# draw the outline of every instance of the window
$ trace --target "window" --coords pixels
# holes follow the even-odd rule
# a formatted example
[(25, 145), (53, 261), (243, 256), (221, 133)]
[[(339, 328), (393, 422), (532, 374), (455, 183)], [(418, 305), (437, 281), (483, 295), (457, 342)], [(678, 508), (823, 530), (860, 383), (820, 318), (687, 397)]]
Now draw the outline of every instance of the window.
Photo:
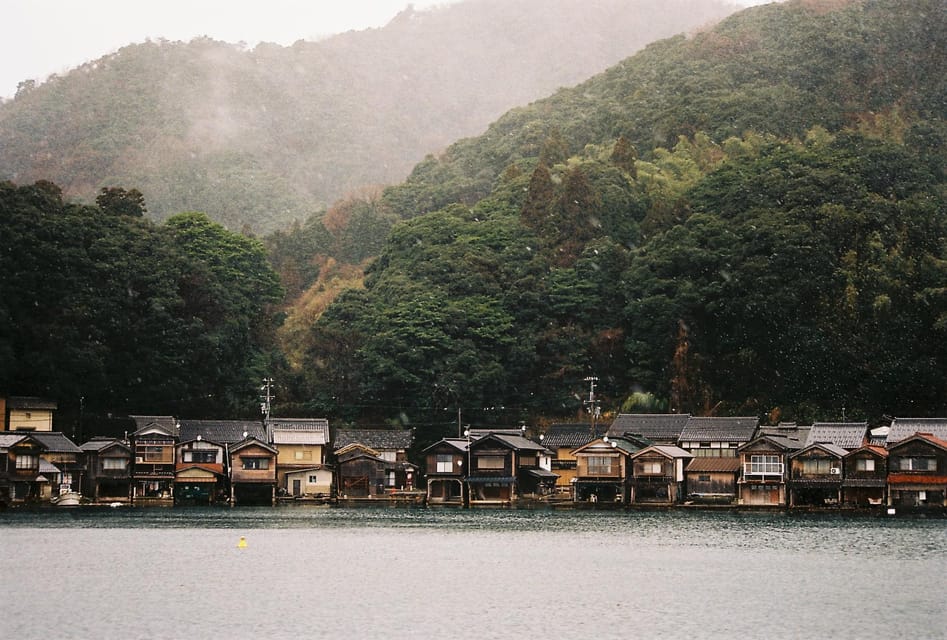
[(216, 452), (212, 450), (193, 450), (191, 451), (184, 451), (183, 460), (184, 462), (195, 463), (216, 463)]
[(103, 458), (103, 470), (124, 470), (127, 468), (128, 460), (125, 458)]
[(379, 457), (383, 460), (391, 462), (395, 462), (397, 458), (397, 451), (379, 451)]
[(39, 465), (39, 460), (38, 456), (29, 454), (18, 454), (16, 457), (16, 469), (21, 470), (38, 469)]
[(396, 472), (392, 470), (387, 471), (386, 486), (389, 487), (396, 487)]
[(312, 450), (298, 450), (294, 452), (294, 456), (295, 460), (312, 460)]
[(500, 470), (504, 468), (505, 458), (502, 456), (477, 456), (477, 468), (479, 469)]
[(436, 464), (436, 472), (441, 473), (451, 473), (454, 469), (454, 459), (452, 454), (436, 454), (435, 460)]
[(588, 475), (612, 475), (612, 464), (613, 458), (609, 456), (588, 456)]
[(869, 471), (867, 472), (875, 471), (875, 460), (872, 458), (860, 458), (856, 460), (856, 470), (859, 471)]
[(311, 484), (318, 484), (318, 476), (316, 475), (309, 475), (308, 478), (308, 483)]
[(749, 468), (747, 473), (751, 474), (782, 474), (783, 468), (779, 455), (773, 455), (755, 454), (750, 456)]
[(906, 471), (937, 471), (936, 459), (927, 457), (902, 457), (899, 462), (899, 470)]
[(802, 470), (804, 474), (817, 475), (827, 475), (831, 473), (832, 461), (824, 458), (815, 458), (811, 459), (806, 459), (802, 460)]
[[(164, 446), (157, 445), (141, 445), (136, 448), (137, 456), (143, 459), (144, 462), (161, 462), (165, 461), (166, 455)], [(171, 461), (169, 457), (167, 461)]]
[(711, 478), (709, 474), (707, 475), (699, 475), (698, 477), (698, 481), (701, 482), (710, 482)]
[(245, 470), (265, 470), (269, 468), (269, 459), (260, 457), (244, 457), (242, 460), (242, 468)]
[(663, 472), (663, 463), (660, 461), (641, 461), (636, 464), (636, 473), (643, 475), (661, 475)]

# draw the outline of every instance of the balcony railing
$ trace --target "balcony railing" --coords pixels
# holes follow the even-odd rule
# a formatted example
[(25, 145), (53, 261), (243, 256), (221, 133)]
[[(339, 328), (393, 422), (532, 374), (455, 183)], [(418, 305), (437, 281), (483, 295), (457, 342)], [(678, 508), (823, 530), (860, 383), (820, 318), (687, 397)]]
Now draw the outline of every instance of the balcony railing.
[(780, 462), (760, 462), (754, 463), (752, 462), (743, 464), (743, 470), (744, 476), (783, 476), (784, 472), (784, 463)]

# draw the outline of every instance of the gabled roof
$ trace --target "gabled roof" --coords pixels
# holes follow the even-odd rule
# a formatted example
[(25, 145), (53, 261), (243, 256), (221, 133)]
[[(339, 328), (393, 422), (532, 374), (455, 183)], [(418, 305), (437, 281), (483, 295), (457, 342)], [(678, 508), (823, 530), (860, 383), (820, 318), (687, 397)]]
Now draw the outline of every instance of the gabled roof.
[(161, 416), (131, 415), (130, 418), (135, 422), (136, 430), (133, 435), (137, 435), (156, 431), (161, 432), (174, 437), (178, 437), (178, 421), (172, 416)]
[(266, 441), (266, 433), (262, 423), (255, 421), (227, 420), (180, 420), (180, 441), (193, 441), (200, 437), (205, 440), (222, 444), (232, 444), (240, 442), (250, 436), (262, 441)]
[(687, 421), (680, 436), (680, 442), (747, 442), (753, 438), (759, 425), (759, 420), (756, 416), (733, 417), (702, 417), (690, 416)]
[(18, 442), (26, 437), (26, 432), (6, 432), (4, 433), (0, 433), (0, 449), (4, 449), (14, 445)]
[(446, 446), (455, 450), (460, 453), (466, 453), (470, 440), (459, 438), (445, 438), (432, 444), (423, 450), (423, 454), (443, 446)]
[(45, 398), (33, 396), (11, 396), (6, 399), (6, 405), (8, 409), (25, 409), (48, 410), (52, 411), (57, 409), (57, 403), (53, 400)]
[(868, 428), (867, 422), (846, 422), (842, 423), (816, 422), (812, 426), (807, 437), (806, 446), (819, 442), (830, 443), (847, 450), (859, 448), (864, 444)]
[(80, 445), (80, 449), (85, 452), (99, 452), (117, 446), (125, 449), (130, 455), (131, 451), (131, 447), (122, 440), (117, 438), (104, 437), (98, 436)]
[(633, 459), (647, 455), (650, 453), (657, 453), (667, 458), (673, 459), (678, 458), (694, 458), (693, 454), (685, 450), (673, 445), (651, 445), (634, 453), (629, 457)]
[(712, 472), (729, 473), (736, 473), (740, 471), (742, 464), (740, 458), (735, 457), (696, 457), (692, 459), (685, 469), (688, 473), (693, 472), (714, 473)]
[(619, 414), (606, 432), (608, 436), (621, 436), (627, 433), (640, 435), (656, 442), (678, 442), (685, 425), (690, 417), (689, 414)]
[(782, 422), (775, 426), (769, 426), (761, 425), (756, 436), (770, 436), (779, 437), (791, 440), (798, 440), (801, 447), (806, 443), (811, 426), (800, 426), (793, 422)]
[(490, 434), (515, 435), (522, 435), (523, 431), (521, 428), (510, 428), (494, 427), (492, 428), (469, 428), (467, 431), (472, 439), (478, 439)]
[(820, 449), (837, 457), (840, 458), (844, 457), (848, 452), (848, 450), (830, 443), (817, 442), (808, 445), (790, 454), (790, 457), (798, 457), (814, 449)]
[(232, 454), (250, 446), (258, 446), (270, 452), (274, 455), (278, 454), (278, 450), (264, 441), (252, 436), (248, 436), (247, 438), (230, 446), (229, 450)]
[(483, 439), (491, 437), (506, 443), (512, 448), (517, 451), (532, 451), (543, 452), (551, 454), (552, 452), (547, 449), (544, 445), (528, 439), (520, 435), (514, 435), (492, 434), (492, 436), (488, 436)]
[(894, 418), (888, 431), (886, 443), (889, 447), (893, 444), (912, 436), (916, 433), (927, 433), (942, 440), (947, 440), (947, 418)]
[(800, 449), (804, 446), (804, 443), (794, 438), (789, 438), (781, 436), (769, 435), (761, 435), (737, 448), (740, 451), (750, 448), (761, 442), (767, 442), (785, 451), (790, 452)]
[(919, 440), (930, 444), (946, 452), (947, 452), (947, 441), (929, 433), (922, 433), (918, 432), (894, 444), (889, 446), (889, 450), (892, 450), (913, 441), (917, 441)]
[(42, 444), (49, 453), (70, 453), (79, 454), (83, 452), (79, 447), (61, 432), (49, 432), (35, 431), (28, 434)]
[(542, 442), (545, 447), (552, 449), (567, 448), (571, 450), (581, 446), (599, 437), (603, 436), (608, 429), (608, 425), (599, 423), (592, 427), (591, 423), (556, 423), (549, 426), (544, 435)]
[(571, 451), (573, 455), (588, 453), (590, 456), (603, 451), (607, 452), (615, 450), (627, 455), (634, 453), (645, 447), (650, 445), (650, 441), (646, 444), (644, 440), (634, 437), (614, 437), (602, 436), (582, 445)]
[(327, 419), (321, 418), (271, 418), (267, 424), (267, 430), (270, 435), (270, 441), (277, 444), (326, 445), (329, 441), (329, 424)]
[(413, 433), (410, 429), (402, 430), (395, 430), (345, 429), (340, 429), (335, 432), (334, 445), (336, 451), (355, 443), (361, 444), (377, 451), (382, 450), (403, 450), (409, 448), (413, 441)]
[(380, 452), (359, 442), (354, 442), (335, 450), (335, 456), (344, 456), (353, 452), (358, 451), (363, 452), (375, 457), (380, 457)]
[(845, 456), (852, 456), (859, 453), (868, 452), (872, 453), (880, 457), (887, 458), (889, 454), (887, 449), (881, 446), (873, 445), (866, 445), (850, 451)]

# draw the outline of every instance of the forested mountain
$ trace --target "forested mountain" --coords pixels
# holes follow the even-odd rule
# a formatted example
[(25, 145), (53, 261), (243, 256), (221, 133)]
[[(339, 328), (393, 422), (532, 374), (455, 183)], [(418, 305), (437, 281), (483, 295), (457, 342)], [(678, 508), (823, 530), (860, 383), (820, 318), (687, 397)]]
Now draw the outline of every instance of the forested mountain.
[(655, 40), (714, 22), (736, 8), (722, 0), (469, 0), (426, 11), (405, 10), (383, 28), (347, 33), (316, 42), (298, 42), (288, 48), (266, 43), (251, 49), (201, 38), (187, 43), (160, 41), (132, 45), (39, 85), (23, 82), (15, 99), (0, 105), (0, 177), (22, 185), (45, 179), (61, 186), (65, 196), (91, 202), (102, 187), (136, 188), (143, 193), (151, 216), (160, 220), (182, 211), (201, 211), (233, 230), (272, 231), (306, 219), (349, 192), (365, 186), (400, 182), (420, 159), (461, 137), (481, 133), (488, 124), (512, 106), (524, 104), (597, 73)]
[[(378, 214), (407, 220), (395, 225), (360, 289), (345, 291), (315, 323), (298, 323), (289, 354), (298, 376), (289, 394), (309, 410), (348, 419), (399, 420), (420, 427), (423, 440), (451, 433), (458, 406), (470, 422), (510, 422), (580, 412), (590, 376), (596, 377), (605, 408), (631, 410), (644, 399), (652, 407), (700, 413), (756, 414), (771, 420), (941, 414), (947, 410), (947, 228), (945, 197), (947, 6), (941, 0), (798, 0), (741, 11), (707, 32), (658, 42), (595, 78), (504, 115), (480, 137), (463, 140), (419, 164), (407, 181), (371, 203)], [(279, 237), (276, 256), (289, 263), (293, 246), (312, 248), (310, 228)]]

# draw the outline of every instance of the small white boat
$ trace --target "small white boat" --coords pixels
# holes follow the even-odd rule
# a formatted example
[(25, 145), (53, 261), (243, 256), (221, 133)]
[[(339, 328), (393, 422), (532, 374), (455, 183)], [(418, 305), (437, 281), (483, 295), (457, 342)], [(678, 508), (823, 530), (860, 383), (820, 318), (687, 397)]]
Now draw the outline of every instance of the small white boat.
[(67, 491), (62, 493), (57, 497), (50, 500), (57, 506), (78, 506), (81, 502), (81, 493), (74, 491)]

